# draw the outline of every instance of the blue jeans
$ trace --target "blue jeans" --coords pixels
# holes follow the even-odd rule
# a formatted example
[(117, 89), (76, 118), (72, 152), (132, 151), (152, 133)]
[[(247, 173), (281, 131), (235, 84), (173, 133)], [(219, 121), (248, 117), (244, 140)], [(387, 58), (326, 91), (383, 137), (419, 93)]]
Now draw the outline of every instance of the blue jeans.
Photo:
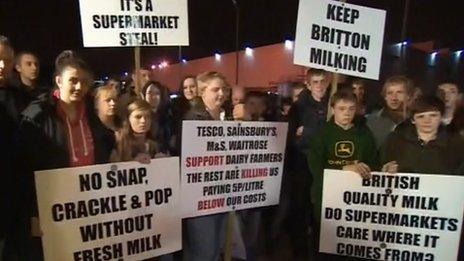
[(224, 242), (227, 217), (227, 213), (222, 214), (217, 214), (206, 216), (185, 219), (185, 243), (183, 247), (183, 261), (214, 261), (218, 260), (222, 246)]

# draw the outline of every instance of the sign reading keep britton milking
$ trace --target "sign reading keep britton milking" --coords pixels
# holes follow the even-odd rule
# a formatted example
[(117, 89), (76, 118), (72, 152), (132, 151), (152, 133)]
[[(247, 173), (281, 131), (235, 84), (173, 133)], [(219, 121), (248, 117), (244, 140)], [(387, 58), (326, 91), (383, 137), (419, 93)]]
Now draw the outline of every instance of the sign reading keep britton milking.
[(84, 47), (113, 47), (136, 46), (184, 46), (189, 45), (188, 32), (188, 23), (187, 0), (106, 0), (102, 1), (90, 0), (79, 0)]
[(382, 10), (325, 0), (300, 0), (295, 44), (294, 63), (297, 64), (355, 76), (373, 79), (378, 79), (379, 75), (386, 12)]
[(399, 174), (372, 173), (372, 178), (363, 180), (359, 175), (353, 172), (334, 170), (325, 170), (324, 179), (320, 245), (321, 252), (378, 260), (454, 261), (457, 257), (463, 220), (464, 194), (464, 176), (454, 176), (398, 173)]

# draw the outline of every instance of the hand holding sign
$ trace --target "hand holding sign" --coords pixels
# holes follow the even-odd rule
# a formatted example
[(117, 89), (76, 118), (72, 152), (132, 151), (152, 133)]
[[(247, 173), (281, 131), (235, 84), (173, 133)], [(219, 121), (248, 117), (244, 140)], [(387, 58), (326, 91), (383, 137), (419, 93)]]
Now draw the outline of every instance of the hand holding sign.
[(134, 159), (136, 161), (143, 164), (149, 164), (151, 159), (150, 155), (146, 153), (138, 153)]
[(382, 172), (387, 172), (391, 174), (394, 174), (398, 172), (398, 168), (399, 166), (397, 162), (395, 161), (391, 161), (383, 165), (382, 170)]
[(344, 166), (343, 169), (343, 170), (347, 171), (351, 171), (356, 173), (360, 175), (363, 179), (367, 179), (371, 178), (371, 173), (370, 175), (371, 170), (369, 166), (366, 164), (362, 162), (357, 162), (357, 161), (353, 164)]

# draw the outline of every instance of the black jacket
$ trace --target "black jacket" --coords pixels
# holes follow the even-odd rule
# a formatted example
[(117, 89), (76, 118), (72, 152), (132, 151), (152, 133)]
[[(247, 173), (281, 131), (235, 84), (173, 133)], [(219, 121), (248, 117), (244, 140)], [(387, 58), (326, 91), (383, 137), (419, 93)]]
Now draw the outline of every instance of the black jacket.
[(464, 175), (464, 143), (461, 137), (451, 134), (441, 125), (436, 139), (425, 143), (418, 138), (415, 126), (410, 123), (407, 124), (402, 124), (400, 128), (396, 128), (390, 135), (381, 149), (381, 161), (382, 165), (390, 161), (397, 161), (399, 166), (399, 172), (419, 173), (428, 174), (446, 174), (450, 175), (455, 174), (460, 175)]
[(0, 176), (1, 180), (0, 185), (0, 212), (2, 213), (0, 216), (0, 239), (3, 238), (12, 218), (11, 209), (12, 204), (15, 199), (14, 190), (12, 186), (17, 173), (13, 171), (15, 166), (15, 142), (16, 124), (12, 119), (4, 106), (0, 104), (0, 169)]
[[(27, 193), (32, 193), (34, 194), (26, 196), (31, 199), (35, 198), (34, 171), (69, 167), (69, 155), (66, 132), (64, 124), (57, 114), (57, 100), (49, 94), (43, 94), (38, 100), (34, 101), (23, 111), (22, 118), (19, 128), (20, 136), (21, 154), (27, 165), (24, 170), (29, 187)], [(94, 145), (95, 164), (107, 163), (114, 145), (114, 135), (105, 128), (96, 115), (94, 109), (91, 99), (86, 99), (89, 101), (86, 105), (87, 118), (92, 134)], [(35, 208), (35, 202), (30, 202), (33, 208)]]
[(7, 115), (17, 123), (20, 121), (20, 117), (22, 110), (28, 105), (23, 101), (24, 93), (20, 90), (13, 86), (4, 86), (0, 88), (0, 106), (2, 106)]
[(0, 173), (1, 180), (0, 185), (0, 210), (2, 214), (0, 218), (0, 239), (4, 237), (7, 229), (11, 226), (11, 221), (15, 219), (15, 210), (11, 209), (17, 204), (18, 198), (21, 194), (17, 192), (17, 188), (21, 181), (19, 177), (21, 171), (17, 168), (19, 164), (18, 158), (17, 129), (19, 123), (21, 111), (23, 110), (25, 105), (21, 101), (21, 92), (13, 86), (8, 84), (0, 88)]
[(151, 126), (150, 130), (151, 136), (150, 138), (156, 143), (158, 149), (157, 152), (161, 152), (166, 153), (171, 151), (170, 144), (171, 138), (173, 134), (172, 132), (173, 120), (172, 112), (170, 106), (164, 106), (164, 108), (158, 108), (157, 112), (152, 112), (151, 117)]
[[(69, 159), (66, 134), (64, 124), (59, 118), (57, 114), (57, 100), (48, 94), (40, 96), (38, 100), (32, 102), (23, 112), (20, 127), (21, 140), (25, 150), (24, 153), (30, 163), (32, 170), (43, 170), (57, 168), (63, 168), (69, 166)], [(95, 159), (95, 164), (107, 163), (112, 149), (114, 145), (114, 138), (101, 122), (96, 115), (90, 98), (86, 104), (87, 119), (91, 130), (94, 143)]]
[(22, 108), (24, 110), (32, 101), (37, 100), (39, 96), (49, 92), (49, 88), (39, 85), (35, 87), (35, 88), (31, 90), (29, 86), (27, 86), (24, 84), (19, 80), (15, 87), (17, 89), (16, 91), (20, 94), (18, 102)]
[[(201, 98), (198, 97), (193, 99), (190, 102), (190, 110), (186, 112), (181, 122), (180, 122), (182, 125), (183, 120), (203, 120), (207, 121), (210, 120), (214, 120), (214, 119), (209, 113), (206, 109), (206, 108)], [(177, 138), (176, 144), (177, 146), (176, 150), (180, 153), (181, 152), (182, 144), (182, 126), (181, 124), (179, 134)], [(232, 116), (226, 114), (225, 119), (226, 120), (233, 120)]]
[[(185, 114), (190, 110), (190, 101), (188, 100), (183, 96), (180, 96), (176, 98), (170, 103), (172, 113), (175, 120), (180, 121), (184, 118)], [(175, 135), (176, 134), (178, 133), (174, 131)]]
[(190, 109), (186, 112), (183, 118), (183, 120), (214, 120), (213, 118), (208, 112), (201, 98), (195, 98), (190, 102), (191, 106)]
[[(213, 118), (206, 109), (206, 107), (201, 98), (198, 97), (193, 99), (190, 102), (190, 109), (185, 115), (183, 119), (184, 120), (214, 120)], [(225, 111), (225, 120), (233, 120), (233, 117)]]
[[(298, 150), (303, 151), (307, 150), (309, 147), (309, 139), (320, 129), (324, 126), (327, 121), (328, 99), (328, 94), (319, 102), (314, 99), (308, 89), (304, 89), (300, 94), (297, 101), (293, 105), (289, 113), (289, 141), (290, 141), (289, 145), (295, 146)], [(300, 126), (304, 126), (302, 137), (296, 137), (296, 131)]]
[(179, 152), (180, 145), (179, 145), (181, 133), (182, 125), (182, 121), (185, 115), (190, 109), (190, 103), (184, 96), (180, 96), (175, 99), (169, 104), (172, 113), (171, 128), (171, 135), (176, 144), (170, 144), (170, 151), (171, 155), (176, 156), (180, 155), (180, 150)]
[[(311, 177), (307, 163), (307, 154), (311, 137), (315, 135), (317, 131), (323, 127), (327, 121), (326, 119), (327, 115), (328, 94), (319, 102), (315, 101), (308, 89), (304, 89), (299, 95), (298, 100), (294, 102), (289, 112), (289, 122), (286, 151), (285, 164), (286, 175), (284, 175), (284, 179), (289, 179), (292, 186), (307, 186), (311, 181)], [(296, 132), (300, 125), (304, 127), (302, 136), (296, 136)], [(310, 188), (302, 188), (297, 190), (307, 191)]]

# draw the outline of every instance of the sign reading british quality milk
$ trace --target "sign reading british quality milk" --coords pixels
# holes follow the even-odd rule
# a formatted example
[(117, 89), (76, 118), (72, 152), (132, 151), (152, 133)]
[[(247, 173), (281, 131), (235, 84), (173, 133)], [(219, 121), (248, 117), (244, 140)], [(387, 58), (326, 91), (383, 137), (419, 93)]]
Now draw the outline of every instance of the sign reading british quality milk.
[(333, 170), (325, 170), (324, 176), (323, 201), (321, 216), (320, 252), (377, 260), (392, 260), (453, 261), (457, 260), (463, 220), (464, 202), (464, 176), (455, 176), (399, 173), (395, 174), (373, 173), (370, 179), (363, 179), (357, 174), (353, 172)]

